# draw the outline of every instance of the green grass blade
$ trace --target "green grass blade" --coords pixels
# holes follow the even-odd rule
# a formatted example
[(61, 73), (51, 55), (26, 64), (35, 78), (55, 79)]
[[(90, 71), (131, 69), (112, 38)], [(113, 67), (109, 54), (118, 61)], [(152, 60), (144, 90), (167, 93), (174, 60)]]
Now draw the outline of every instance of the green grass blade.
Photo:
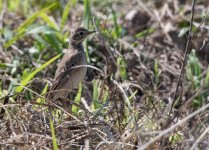
[(140, 32), (135, 35), (136, 38), (144, 38), (146, 36), (155, 32), (155, 29), (153, 28), (150, 28), (146, 29)]
[(114, 34), (118, 40), (119, 37), (120, 39), (121, 33), (120, 35), (120, 30), (119, 26), (117, 22), (117, 17), (115, 12), (113, 10), (112, 12), (113, 18), (115, 30), (114, 31), (115, 34)]
[[(201, 74), (202, 73), (201, 68), (200, 62), (197, 56), (196, 57), (196, 53), (195, 50), (192, 50), (188, 58), (186, 70), (187, 71), (187, 75), (188, 79), (193, 81), (195, 78), (198, 79), (198, 78)], [(196, 84), (200, 84), (201, 83), (197, 80), (195, 81), (197, 81)]]
[(55, 23), (57, 22), (55, 22), (51, 19), (50, 18), (46, 13), (42, 13), (41, 15), (40, 13), (40, 16), (48, 25), (50, 27), (58, 31), (59, 31), (59, 28), (57, 24)]
[(208, 66), (208, 70), (206, 75), (205, 82), (206, 87), (208, 87), (209, 85), (209, 68)]
[(62, 47), (62, 46), (59, 40), (55, 34), (47, 34), (45, 35), (44, 36), (46, 41), (54, 48), (55, 48), (55, 50), (59, 53), (61, 53), (63, 48)]
[(50, 120), (50, 126), (52, 135), (53, 145), (54, 150), (58, 150), (57, 140), (56, 137), (53, 123), (51, 119)]
[[(7, 6), (9, 11), (15, 11), (19, 9), (20, 4), (20, 0), (17, 0), (13, 1), (8, 1)], [(1, 1), (0, 0), (0, 2), (1, 2)], [(3, 1), (2, 2), (3, 4)], [(6, 1), (5, 0), (5, 2), (6, 2)], [(0, 8), (0, 10), (1, 10), (1, 9)]]
[[(89, 24), (91, 16), (91, 13), (90, 4), (89, 0), (84, 0), (84, 22), (83, 22), (85, 27), (88, 29), (89, 28)], [(86, 56), (87, 62), (90, 62), (89, 54), (88, 50), (89, 52), (88, 47), (88, 43), (85, 41), (84, 43)]]
[[(82, 91), (82, 83), (80, 83), (79, 86), (78, 92), (74, 101), (76, 104), (80, 104)], [(79, 110), (77, 106), (73, 105), (72, 108), (72, 112), (76, 114), (77, 114), (78, 110)]]
[(129, 102), (133, 102), (133, 100), (131, 100), (135, 97), (134, 96), (139, 92), (136, 90), (131, 94), (132, 95), (127, 98), (131, 101)]
[(93, 103), (91, 107), (93, 110), (94, 110), (100, 107), (100, 105), (98, 101), (99, 95), (99, 88), (98, 83), (100, 83), (96, 80), (94, 80), (93, 83)]
[(17, 32), (19, 33), (23, 33), (21, 32), (25, 31), (26, 27), (34, 22), (36, 18), (37, 18), (43, 13), (44, 13), (54, 7), (57, 6), (57, 3), (54, 3), (49, 6), (44, 8), (39, 11), (35, 12), (32, 16), (27, 19), (18, 27)]
[[(40, 104), (44, 104), (45, 103), (45, 99), (43, 98), (39, 98), (35, 101)], [(42, 95), (46, 93), (48, 89), (48, 84), (46, 84), (41, 94)]]
[(42, 33), (45, 35), (46, 34), (56, 34), (57, 31), (52, 28), (48, 26), (42, 25), (33, 25), (29, 27), (26, 32), (27, 35), (33, 34), (37, 34), (35, 35)]
[(157, 85), (159, 83), (159, 79), (160, 73), (158, 63), (156, 59), (154, 65), (154, 69), (155, 81)]
[(120, 75), (123, 80), (127, 80), (128, 78), (127, 72), (126, 68), (127, 70), (127, 65), (125, 59), (122, 57), (118, 57), (117, 60), (117, 67), (118, 65)]
[(7, 48), (13, 44), (13, 43), (19, 39), (20, 39), (24, 36), (23, 32), (22, 34), (15, 35), (14, 37), (5, 43), (4, 44), (3, 46), (6, 48)]
[(61, 54), (60, 54), (56, 56), (51, 59), (42, 65), (38, 68), (32, 72), (25, 78), (20, 82), (21, 85), (17, 87), (15, 91), (17, 92), (21, 92), (23, 89), (23, 87), (27, 85), (31, 79), (33, 79), (34, 76), (39, 72), (45, 68), (61, 56)]
[(36, 19), (37, 18), (43, 13), (56, 6), (57, 4), (58, 3), (54, 3), (49, 6), (35, 13), (30, 17), (23, 22), (17, 29), (15, 32), (17, 33), (11, 40), (7, 41), (4, 45), (5, 48), (7, 48), (16, 41), (24, 36), (24, 34), (27, 28), (27, 26), (31, 25)]
[(89, 24), (91, 16), (91, 12), (89, 0), (84, 0), (84, 24), (87, 29), (89, 28)]
[(61, 28), (63, 30), (64, 25), (67, 21), (69, 12), (70, 12), (71, 6), (75, 5), (76, 4), (76, 0), (69, 0), (67, 4), (64, 9), (63, 13), (62, 14)]
[(46, 40), (51, 46), (53, 48), (59, 53), (61, 53), (61, 52), (63, 48), (62, 49), (62, 44), (64, 44), (64, 38), (60, 33), (60, 32), (51, 27), (44, 25), (33, 25), (29, 27), (26, 32), (27, 35), (33, 34), (36, 38), (38, 34), (42, 33), (42, 38), (43, 36), (45, 42)]

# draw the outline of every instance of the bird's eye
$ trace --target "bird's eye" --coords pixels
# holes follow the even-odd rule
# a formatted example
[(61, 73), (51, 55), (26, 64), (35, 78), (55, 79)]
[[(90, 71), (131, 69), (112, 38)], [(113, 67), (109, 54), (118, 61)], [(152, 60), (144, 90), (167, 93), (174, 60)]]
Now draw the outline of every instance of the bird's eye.
[(80, 32), (80, 35), (83, 35), (83, 32)]

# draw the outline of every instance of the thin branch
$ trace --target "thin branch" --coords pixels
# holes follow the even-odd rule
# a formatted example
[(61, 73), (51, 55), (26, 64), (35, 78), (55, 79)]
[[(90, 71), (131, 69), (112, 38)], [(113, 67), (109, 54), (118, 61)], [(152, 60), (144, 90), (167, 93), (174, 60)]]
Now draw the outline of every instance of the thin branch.
[(194, 150), (195, 149), (197, 145), (202, 139), (209, 131), (209, 125), (204, 131), (197, 139), (190, 149), (190, 150)]
[(179, 77), (178, 76), (178, 81), (175, 92), (173, 98), (173, 99), (169, 113), (169, 117), (170, 115), (170, 114), (172, 111), (173, 105), (175, 104), (176, 100), (177, 93), (180, 85), (182, 76), (183, 76), (184, 70), (186, 64), (187, 58), (190, 52), (190, 46), (192, 35), (191, 36), (192, 30), (193, 22), (195, 7), (195, 0), (192, 1), (192, 6), (191, 15), (190, 24), (188, 38), (186, 46), (186, 50), (184, 54), (184, 57), (182, 66)]
[(167, 134), (174, 130), (176, 127), (181, 126), (190, 119), (202, 112), (206, 109), (209, 108), (209, 103), (205, 105), (201, 107), (201, 108), (190, 114), (186, 117), (181, 120), (180, 120), (176, 123), (170, 127), (163, 131), (158, 135), (151, 140), (140, 147), (139, 150), (143, 150), (147, 148), (151, 145), (153, 144), (162, 137)]

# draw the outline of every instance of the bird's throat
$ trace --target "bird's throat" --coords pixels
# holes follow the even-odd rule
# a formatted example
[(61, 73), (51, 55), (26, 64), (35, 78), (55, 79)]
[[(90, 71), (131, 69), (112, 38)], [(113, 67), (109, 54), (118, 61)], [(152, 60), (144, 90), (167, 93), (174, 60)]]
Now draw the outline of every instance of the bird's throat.
[(80, 51), (84, 51), (83, 46), (83, 44), (81, 43), (71, 43), (71, 46), (76, 49)]

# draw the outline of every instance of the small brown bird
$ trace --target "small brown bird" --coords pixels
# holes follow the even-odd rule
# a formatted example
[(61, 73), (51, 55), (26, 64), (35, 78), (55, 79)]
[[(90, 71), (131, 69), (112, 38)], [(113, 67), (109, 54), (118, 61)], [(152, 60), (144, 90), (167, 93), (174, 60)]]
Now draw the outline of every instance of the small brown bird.
[(87, 71), (85, 54), (82, 43), (88, 35), (89, 35), (96, 32), (94, 31), (89, 31), (84, 28), (80, 27), (75, 30), (70, 39), (70, 42), (69, 47), (67, 51), (59, 64), (55, 74), (54, 81), (49, 93), (46, 97), (50, 100), (54, 100), (60, 97), (67, 97), (70, 91), (78, 87), (79, 83), (83, 80), (85, 76)]

